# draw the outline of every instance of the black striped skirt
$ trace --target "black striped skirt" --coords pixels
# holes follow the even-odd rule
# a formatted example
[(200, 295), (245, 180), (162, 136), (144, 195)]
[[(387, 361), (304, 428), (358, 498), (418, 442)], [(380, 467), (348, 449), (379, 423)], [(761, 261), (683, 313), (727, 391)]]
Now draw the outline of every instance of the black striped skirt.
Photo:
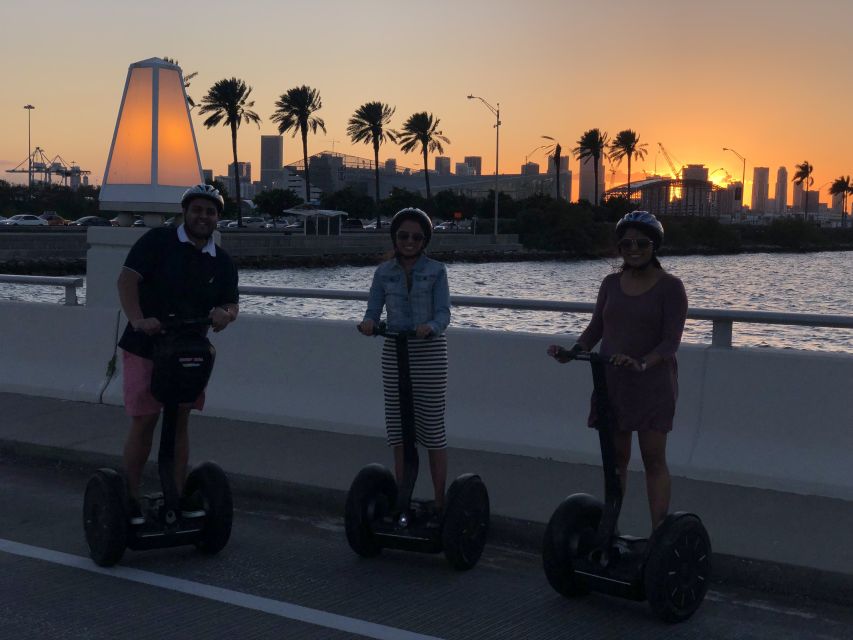
[[(448, 358), (446, 336), (424, 339), (409, 339), (408, 344), (413, 396), (416, 442), (427, 449), (441, 449), (447, 447), (444, 419), (446, 399)], [(382, 371), (385, 405), (387, 440), (389, 446), (399, 446), (403, 444), (400, 409), (395, 338), (386, 337), (382, 353)]]

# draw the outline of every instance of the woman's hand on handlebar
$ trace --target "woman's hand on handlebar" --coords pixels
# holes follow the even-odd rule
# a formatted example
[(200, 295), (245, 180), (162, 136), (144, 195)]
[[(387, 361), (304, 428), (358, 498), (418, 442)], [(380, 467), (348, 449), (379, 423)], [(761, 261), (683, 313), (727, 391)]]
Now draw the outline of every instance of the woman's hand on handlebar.
[(159, 318), (152, 317), (132, 321), (130, 323), (134, 331), (145, 333), (147, 335), (155, 335), (161, 332), (162, 328)]
[(416, 327), (416, 336), (419, 338), (425, 338), (431, 336), (433, 333), (433, 329), (427, 324), (421, 324)]
[(233, 319), (231, 314), (221, 307), (215, 307), (210, 311), (209, 316), (214, 332), (219, 332), (228, 326)]
[(628, 368), (638, 372), (644, 371), (640, 362), (636, 359), (621, 353), (611, 356), (610, 363), (615, 366)]
[(367, 336), (373, 336), (375, 333), (375, 322), (371, 319), (366, 319), (357, 325), (357, 329), (363, 334)]
[(548, 347), (547, 354), (561, 363), (565, 363), (574, 359), (575, 353), (584, 350), (577, 342), (572, 348), (568, 350), (559, 345), (553, 344)]

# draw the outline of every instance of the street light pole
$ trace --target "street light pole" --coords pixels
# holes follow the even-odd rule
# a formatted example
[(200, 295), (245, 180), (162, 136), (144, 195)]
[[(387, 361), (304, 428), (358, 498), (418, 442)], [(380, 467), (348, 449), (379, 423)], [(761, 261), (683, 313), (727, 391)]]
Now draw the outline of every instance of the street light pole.
[(498, 225), (499, 203), (498, 191), (499, 179), (499, 128), (501, 124), (500, 117), (500, 105), (498, 102), (496, 107), (494, 107), (481, 97), (468, 94), (467, 99), (478, 99), (496, 116), (496, 123), (494, 127), (496, 130), (496, 153), (495, 176), (495, 189), (494, 196), (495, 200), (494, 217), (494, 241), (497, 245), (498, 233)]
[(31, 129), (31, 111), (36, 108), (32, 104), (28, 104), (22, 107), (28, 111), (28, 187), (31, 192), (32, 189), (32, 174)]
[(733, 149), (724, 147), (722, 150), (725, 151), (729, 151), (733, 153), (742, 160), (743, 165), (742, 176), (742, 194), (741, 203), (742, 207), (741, 211), (743, 211), (744, 204), (745, 200), (745, 170), (746, 160), (743, 156)]

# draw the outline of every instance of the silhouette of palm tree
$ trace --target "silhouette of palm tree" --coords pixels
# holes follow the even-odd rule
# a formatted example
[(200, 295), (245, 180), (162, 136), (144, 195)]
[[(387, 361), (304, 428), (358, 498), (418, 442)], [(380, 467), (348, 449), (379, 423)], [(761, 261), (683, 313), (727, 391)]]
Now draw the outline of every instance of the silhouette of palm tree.
[(610, 148), (609, 159), (619, 165), (623, 158), (627, 157), (628, 165), (628, 197), (630, 200), (631, 172), (632, 159), (644, 160), (647, 152), (647, 143), (640, 143), (639, 135), (633, 130), (627, 129), (619, 132), (615, 138), (610, 144)]
[(428, 152), (445, 153), (442, 143), (450, 144), (450, 140), (437, 127), (441, 120), (424, 111), (416, 113), (409, 117), (403, 125), (402, 130), (394, 132), (404, 153), (408, 153), (414, 150), (420, 145), (424, 163), (424, 171), (426, 183), (426, 194), (427, 200), (431, 200), (428, 165)]
[(349, 119), (347, 132), (353, 143), (363, 142), (367, 144), (372, 144), (374, 152), (376, 200), (377, 210), (377, 224), (376, 229), (380, 230), (380, 212), (379, 208), (380, 196), (379, 147), (386, 139), (396, 143), (396, 136), (394, 131), (386, 128), (395, 112), (395, 108), (391, 106), (378, 101), (362, 104)]
[(278, 124), (278, 130), (281, 135), (292, 130), (292, 136), (296, 137), (297, 133), (301, 134), (305, 176), (306, 194), (305, 199), (306, 203), (311, 202), (307, 137), (309, 128), (315, 135), (318, 129), (326, 133), (324, 120), (312, 114), (322, 108), (322, 101), (318, 91), (306, 85), (294, 87), (280, 96), (276, 104), (276, 109), (270, 120)]
[(237, 131), (243, 122), (248, 123), (252, 122), (260, 126), (260, 117), (251, 109), (254, 105), (254, 101), (248, 100), (252, 90), (243, 80), (234, 77), (217, 81), (202, 99), (199, 111), (200, 115), (210, 114), (203, 123), (206, 128), (216, 127), (220, 122), (231, 129), (234, 176), (238, 226), (242, 228), (242, 207), (238, 169), (237, 140)]
[(814, 179), (811, 175), (813, 171), (813, 167), (807, 160), (800, 164), (795, 165), (796, 170), (792, 180), (792, 182), (801, 186), (805, 185), (804, 200), (804, 221), (807, 217), (808, 213), (808, 199), (809, 187), (814, 184)]
[(556, 190), (556, 199), (561, 199), (560, 182), (560, 169), (562, 146), (554, 137), (542, 135), (542, 138), (552, 141), (552, 144), (546, 145), (544, 147), (545, 151), (549, 158), (553, 158)]
[(829, 193), (834, 196), (837, 195), (842, 195), (842, 207), (841, 226), (846, 227), (847, 201), (848, 194), (853, 194), (853, 183), (851, 183), (851, 177), (849, 176), (841, 176), (834, 180), (829, 189)]
[(577, 159), (583, 162), (585, 162), (592, 158), (593, 164), (595, 184), (594, 186), (595, 200), (594, 205), (599, 205), (599, 167), (600, 159), (603, 154), (608, 141), (608, 135), (606, 132), (602, 133), (598, 128), (594, 128), (583, 133), (573, 151)]

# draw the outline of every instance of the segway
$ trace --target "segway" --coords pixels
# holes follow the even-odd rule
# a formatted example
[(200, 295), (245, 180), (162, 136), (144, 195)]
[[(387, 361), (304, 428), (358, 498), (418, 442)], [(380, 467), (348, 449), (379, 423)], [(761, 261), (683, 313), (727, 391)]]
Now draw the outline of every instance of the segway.
[(447, 491), (444, 512), (437, 526), (429, 526), (430, 513), (426, 503), (411, 499), (418, 473), (419, 461), (415, 440), (414, 407), (409, 362), (408, 339), (416, 336), (415, 331), (392, 333), (380, 322), (375, 333), (395, 339), (404, 458), (404, 471), (401, 486), (397, 484), (391, 471), (381, 464), (375, 463), (362, 468), (354, 480), (348, 492), (345, 513), (346, 537), (351, 548), (361, 557), (375, 557), (385, 548), (425, 553), (444, 553), (448, 561), (455, 569), (466, 570), (476, 566), (485, 545), (489, 523), (489, 500), (486, 486), (478, 475), (467, 473), (456, 478)]
[(623, 498), (615, 454), (612, 420), (609, 413), (604, 366), (607, 360), (596, 353), (574, 352), (572, 358), (591, 362), (596, 402), (596, 415), (605, 481), (605, 503), (588, 494), (578, 493), (569, 496), (558, 507), (548, 523), (543, 544), (543, 564), (548, 581), (557, 592), (567, 597), (579, 597), (591, 590), (640, 601), (647, 600), (653, 612), (668, 623), (685, 621), (698, 609), (707, 591), (711, 573), (711, 546), (708, 534), (699, 517), (693, 513), (677, 512), (668, 515), (648, 539), (618, 534), (617, 525)]
[(145, 495), (139, 503), (144, 518), (131, 518), (129, 495), (124, 477), (113, 469), (101, 468), (88, 480), (84, 501), (84, 529), (91, 557), (100, 566), (111, 566), (119, 562), (126, 548), (143, 550), (193, 544), (204, 553), (214, 554), (224, 548), (230, 537), (233, 513), (231, 490), (227, 477), (221, 468), (213, 462), (204, 462), (194, 468), (188, 477), (183, 493), (184, 505), (183, 510), (174, 477), (175, 426), (179, 404), (193, 402), (204, 389), (211, 374), (216, 352), (199, 327), (210, 325), (210, 319), (178, 321), (170, 320), (162, 323), (163, 333), (155, 338), (154, 365), (151, 387), (152, 395), (163, 404), (161, 431), (158, 459), (158, 471), (162, 492)]

